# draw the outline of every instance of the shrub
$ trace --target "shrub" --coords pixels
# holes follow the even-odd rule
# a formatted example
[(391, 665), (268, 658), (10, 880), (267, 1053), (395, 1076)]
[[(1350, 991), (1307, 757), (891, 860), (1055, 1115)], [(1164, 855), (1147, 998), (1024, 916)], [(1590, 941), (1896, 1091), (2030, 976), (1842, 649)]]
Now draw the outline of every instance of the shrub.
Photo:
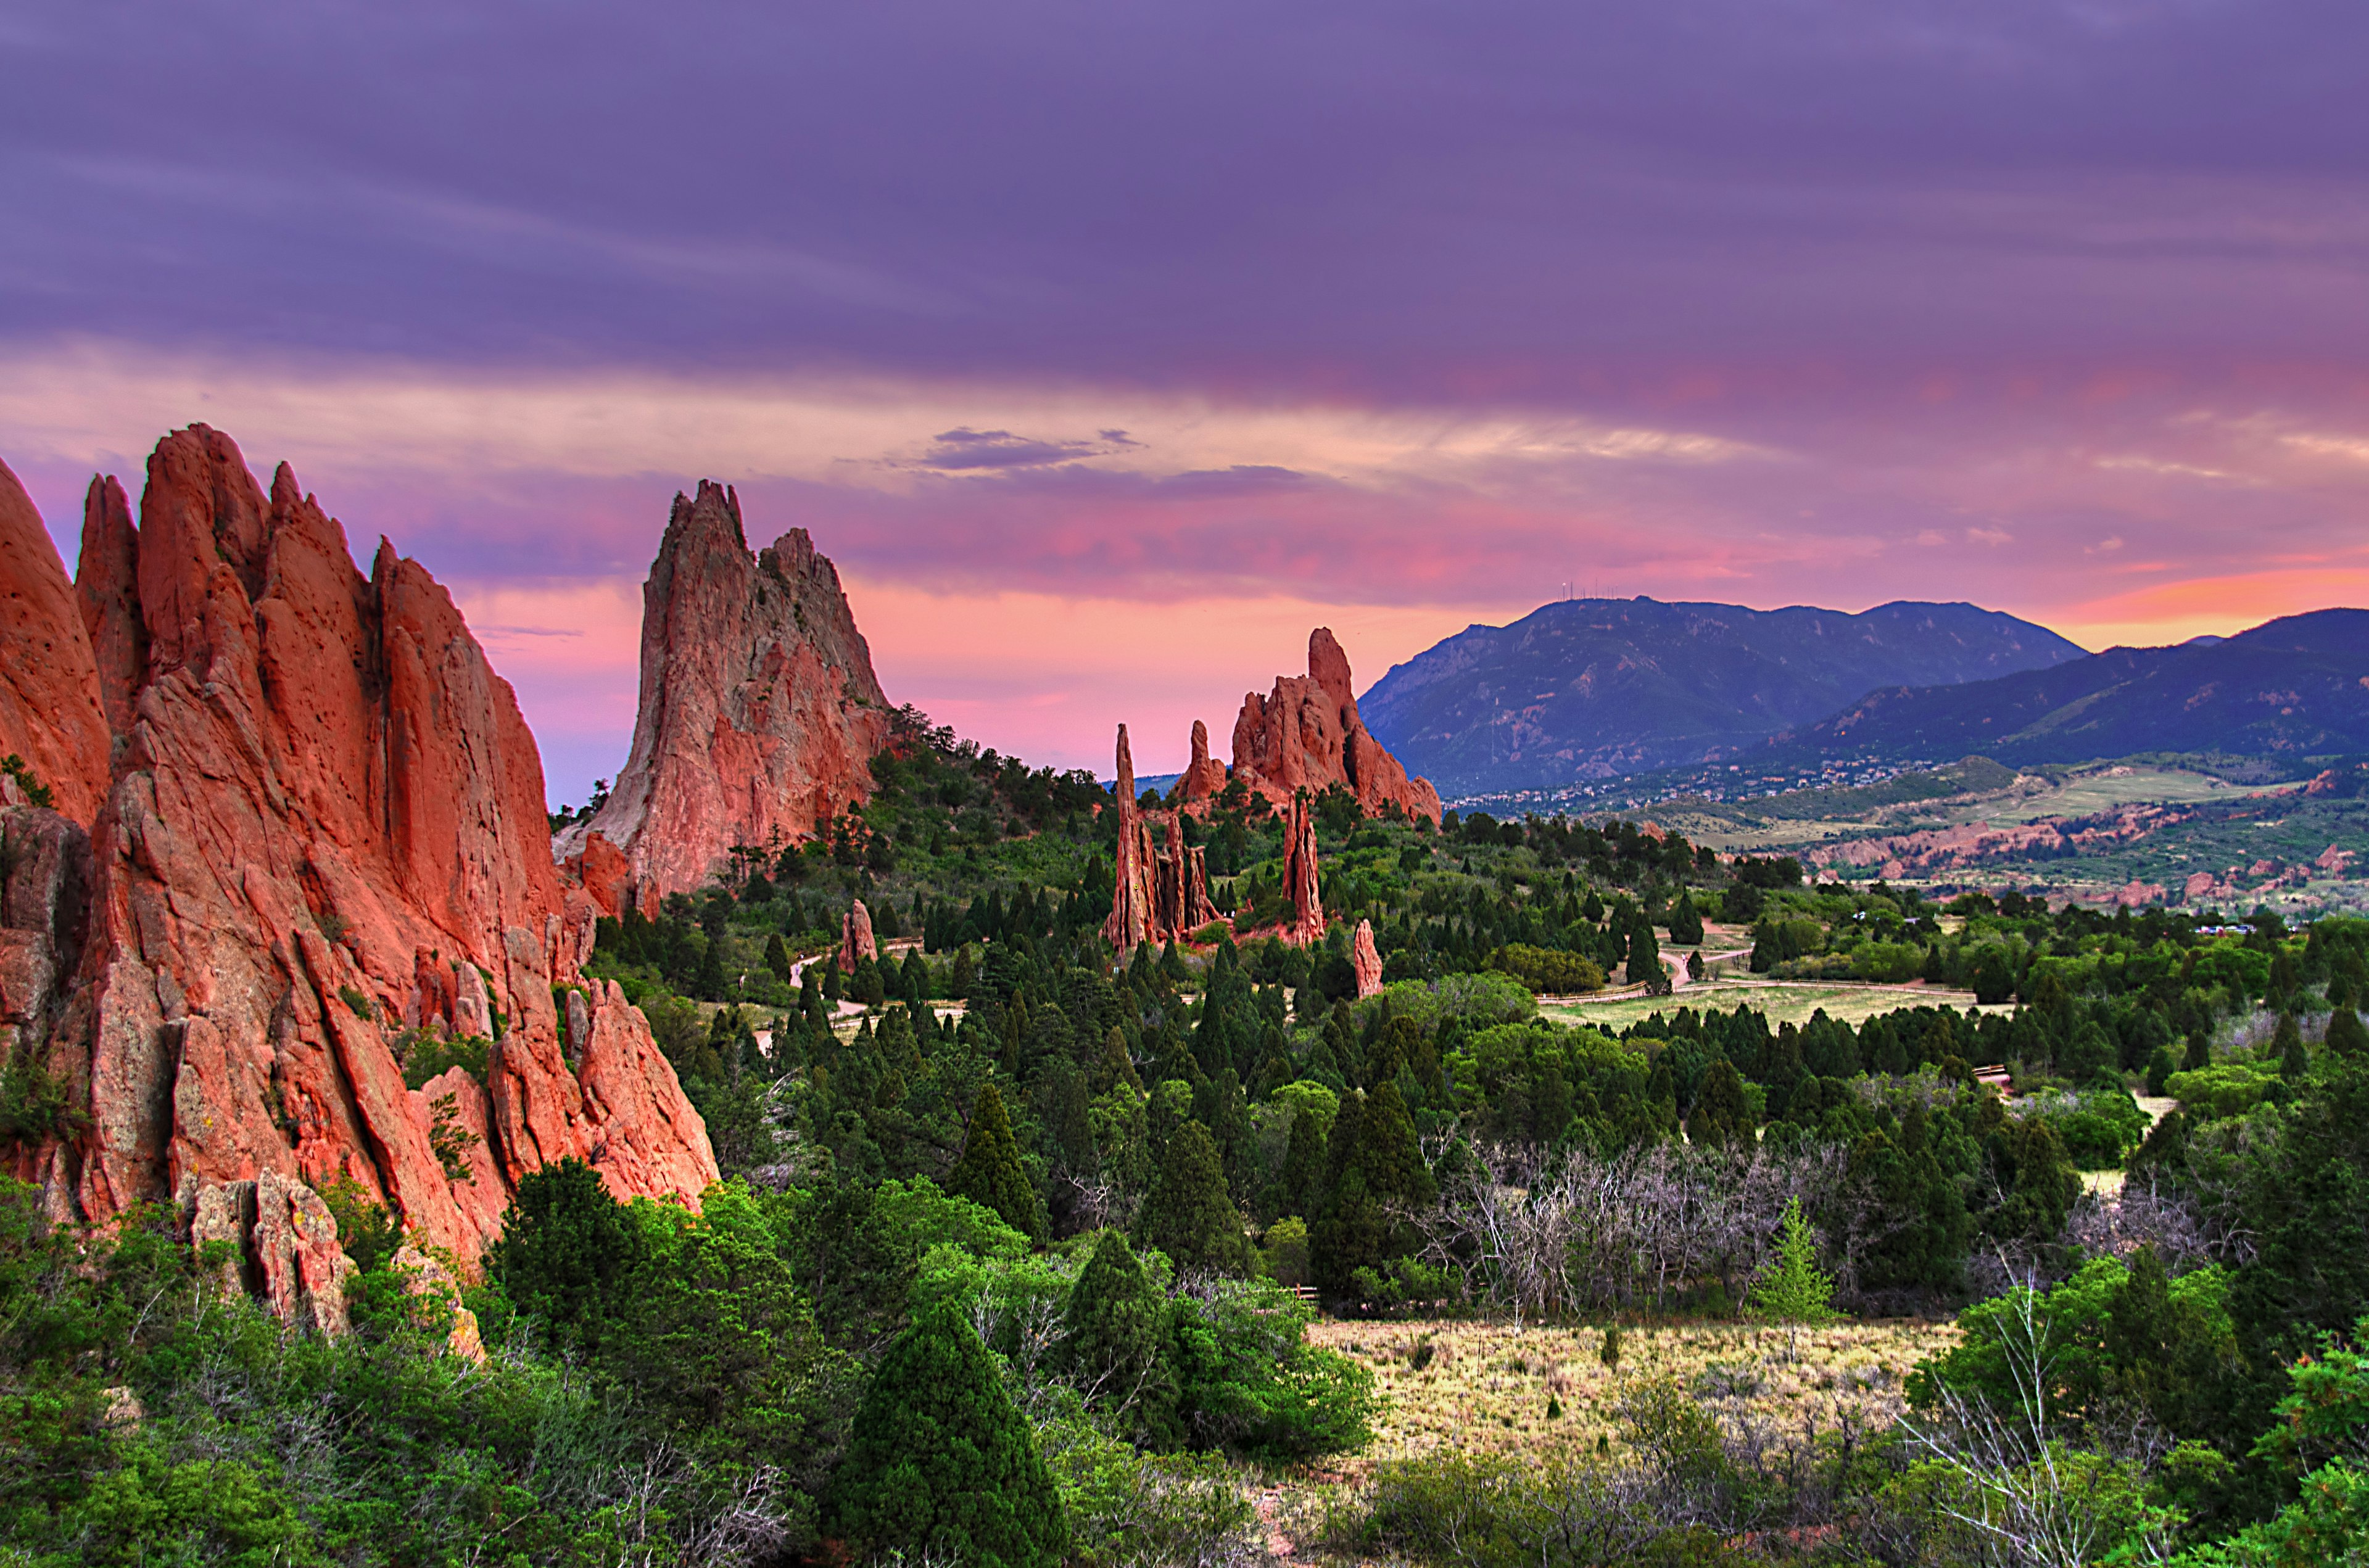
[(548, 1338), (564, 1346), (597, 1347), (640, 1255), (642, 1242), (624, 1208), (612, 1197), (598, 1173), (572, 1157), (529, 1173), (520, 1183), (501, 1234), (485, 1254), (486, 1271), (520, 1312), (536, 1319)]
[(1605, 985), (1605, 973), (1597, 964), (1574, 953), (1516, 944), (1501, 947), (1490, 956), (1489, 967), (1511, 976), (1535, 994), (1567, 994), (1596, 990)]
[(418, 1090), (451, 1068), (458, 1065), (482, 1086), (486, 1084), (491, 1042), (483, 1036), (446, 1036), (428, 1030), (415, 1030), (400, 1035), (393, 1045), (408, 1089)]

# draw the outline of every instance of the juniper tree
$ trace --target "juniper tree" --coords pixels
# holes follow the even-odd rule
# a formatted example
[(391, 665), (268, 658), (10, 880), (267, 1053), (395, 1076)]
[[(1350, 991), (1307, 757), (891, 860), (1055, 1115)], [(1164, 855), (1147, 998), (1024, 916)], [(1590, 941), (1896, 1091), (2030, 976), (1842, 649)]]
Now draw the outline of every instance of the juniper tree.
[(1713, 1062), (1705, 1073), (1686, 1123), (1686, 1135), (1691, 1143), (1711, 1148), (1748, 1147), (1755, 1139), (1754, 1119), (1741, 1076), (1731, 1062), (1722, 1058)]
[(1072, 1287), (1065, 1312), (1065, 1357), (1091, 1404), (1132, 1425), (1142, 1440), (1157, 1448), (1182, 1440), (1175, 1412), (1175, 1381), (1170, 1357), (1167, 1301), (1146, 1276), (1139, 1259), (1122, 1234), (1106, 1230)]
[(1001, 1091), (993, 1082), (982, 1085), (973, 1107), (961, 1155), (942, 1184), (946, 1193), (972, 1199), (997, 1214), (1015, 1230), (1034, 1238), (1039, 1233), (1036, 1196), (1022, 1163)]
[(994, 1360), (966, 1317), (950, 1302), (927, 1310), (879, 1360), (852, 1425), (845, 1457), (832, 1479), (829, 1509), (835, 1529), (870, 1552), (901, 1551), (910, 1559), (946, 1560), (995, 1568), (1055, 1568), (1067, 1551), (1067, 1531), (1060, 1500), (1025, 1419), (1012, 1401)]
[(1185, 1120), (1169, 1136), (1158, 1173), (1136, 1225), (1140, 1239), (1165, 1253), (1180, 1268), (1213, 1270), (1239, 1276), (1249, 1273), (1253, 1253), (1239, 1213), (1230, 1197), (1218, 1150), (1207, 1128), (1198, 1120)]

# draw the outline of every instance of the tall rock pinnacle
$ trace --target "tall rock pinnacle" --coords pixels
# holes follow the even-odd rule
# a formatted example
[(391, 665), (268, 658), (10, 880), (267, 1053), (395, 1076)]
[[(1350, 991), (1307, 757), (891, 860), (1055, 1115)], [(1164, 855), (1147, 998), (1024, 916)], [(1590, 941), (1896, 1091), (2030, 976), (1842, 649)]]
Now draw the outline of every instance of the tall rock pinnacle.
[(1283, 939), (1298, 945), (1310, 945), (1322, 940), (1328, 925), (1322, 903), (1314, 814), (1306, 796), (1296, 793), (1289, 801), (1285, 880), (1294, 905), (1294, 921)]
[(1103, 929), (1104, 938), (1123, 955), (1143, 941), (1173, 941), (1220, 918), (1208, 893), (1205, 849), (1184, 843), (1182, 813), (1169, 810), (1153, 814), (1164, 826), (1165, 846), (1152, 846), (1150, 822), (1135, 796), (1131, 755), (1126, 725), (1119, 725), (1116, 744), (1116, 783), (1114, 807), (1117, 815), (1113, 910)]
[(727, 864), (734, 847), (751, 846), (777, 852), (870, 796), (869, 762), (889, 738), (889, 709), (830, 561), (816, 553), (805, 529), (793, 529), (759, 554), (748, 548), (736, 492), (703, 479), (694, 497), (679, 496), (645, 589), (637, 720), (628, 759), (601, 810), (560, 833), (554, 849), (562, 859), (582, 853), (593, 831), (622, 851), (629, 867), (633, 896), (647, 910), (668, 893), (695, 889)]

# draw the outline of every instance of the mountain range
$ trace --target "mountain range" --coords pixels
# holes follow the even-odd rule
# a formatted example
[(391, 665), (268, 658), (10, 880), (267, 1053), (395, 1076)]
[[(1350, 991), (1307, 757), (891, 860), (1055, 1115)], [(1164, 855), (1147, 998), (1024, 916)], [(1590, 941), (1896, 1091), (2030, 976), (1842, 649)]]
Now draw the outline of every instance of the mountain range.
[(1818, 722), (1772, 739), (1769, 753), (1784, 761), (1809, 754), (1929, 761), (1979, 753), (2010, 764), (2076, 761), (2158, 751), (2299, 758), (2369, 749), (2369, 610), (2329, 609), (2274, 620), (2237, 635), (2164, 647), (2118, 647), (2056, 666), (1960, 684), (1885, 687), (1867, 693)]
[(1475, 625), (1392, 669), (1360, 700), (1368, 727), (1408, 766), (1449, 795), (1551, 786), (1731, 757), (1778, 734), (1813, 725), (1874, 691), (1951, 686), (2068, 665), (2089, 657), (2079, 647), (2042, 626), (1971, 604), (1894, 601), (1857, 614), (1803, 606), (1765, 611), (1716, 603), (1665, 602), (1642, 597), (1627, 601), (1591, 599), (1552, 602), (1505, 627)]

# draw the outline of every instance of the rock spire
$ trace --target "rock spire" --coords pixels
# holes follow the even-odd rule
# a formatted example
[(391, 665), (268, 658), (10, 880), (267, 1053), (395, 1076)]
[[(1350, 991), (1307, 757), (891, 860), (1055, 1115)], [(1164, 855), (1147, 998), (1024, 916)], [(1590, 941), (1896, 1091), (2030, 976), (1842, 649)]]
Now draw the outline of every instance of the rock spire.
[(1353, 943), (1351, 961), (1356, 979), (1356, 995), (1360, 1000), (1379, 994), (1383, 988), (1383, 965), (1376, 945), (1370, 920), (1360, 920)]
[(1336, 784), (1355, 795), (1368, 817), (1394, 811), (1439, 822), (1442, 813), (1437, 793), (1426, 780), (1409, 779), (1402, 766), (1368, 733), (1359, 717), (1346, 657), (1329, 629), (1319, 627), (1310, 634), (1307, 677), (1278, 677), (1269, 696), (1247, 692), (1234, 727), (1232, 776), (1279, 808), (1301, 787), (1317, 794)]
[[(50, 661), (6, 676), (34, 684), (29, 710), (50, 731), (25, 744), (97, 765), (59, 801), (96, 800), (86, 822), (26, 807), (0, 811), (10, 841), (35, 847), (13, 860), (0, 926), (0, 1029), (70, 1085), (87, 1128), (17, 1146), (13, 1163), (59, 1217), (103, 1219), (147, 1200), (176, 1203), (194, 1238), (232, 1240), (280, 1310), (335, 1327), (343, 1263), (319, 1188), (350, 1180), (424, 1242), (467, 1261), (496, 1233), (512, 1185), (526, 1172), (569, 1154), (592, 1163), (619, 1196), (697, 1195), (717, 1173), (705, 1133), (638, 1013), (613, 986), (580, 979), (595, 910), (560, 881), (549, 853), (540, 757), (508, 684), (495, 675), (444, 589), (382, 541), (367, 578), (353, 564), (343, 532), (281, 465), (266, 493), (229, 438), (200, 424), (166, 437), (150, 459), (137, 529), (113, 480), (94, 482), (74, 598), (51, 555), (34, 595), (0, 602), (0, 637), (49, 637)], [(483, 1077), (459, 1068), (412, 1090), (401, 1057), (421, 1030), (488, 1036)], [(463, 1133), (464, 1153), (430, 1145), (438, 1120)], [(0, 527), (23, 500), (12, 480), (0, 484)], [(94, 754), (86, 732), (96, 712), (112, 735)]]
[(851, 910), (842, 917), (842, 941), (839, 955), (839, 963), (842, 973), (852, 973), (859, 960), (868, 958), (877, 961), (878, 952), (872, 918), (865, 904), (860, 898), (853, 901)]
[(736, 491), (703, 479), (692, 497), (679, 495), (644, 591), (638, 712), (631, 750), (609, 798), (590, 818), (563, 830), (554, 846), (562, 860), (580, 854), (596, 831), (622, 851), (629, 868), (632, 898), (645, 908), (671, 892), (693, 890), (726, 865), (735, 846), (787, 847), (870, 795), (869, 763), (889, 738), (889, 710), (831, 562), (816, 552), (805, 529), (792, 529), (759, 553), (749, 549)]
[(1305, 946), (1322, 941), (1328, 925), (1322, 903), (1314, 816), (1305, 794), (1296, 794), (1290, 798), (1288, 820), (1285, 881), (1294, 906), (1293, 926), (1284, 933), (1284, 941)]

